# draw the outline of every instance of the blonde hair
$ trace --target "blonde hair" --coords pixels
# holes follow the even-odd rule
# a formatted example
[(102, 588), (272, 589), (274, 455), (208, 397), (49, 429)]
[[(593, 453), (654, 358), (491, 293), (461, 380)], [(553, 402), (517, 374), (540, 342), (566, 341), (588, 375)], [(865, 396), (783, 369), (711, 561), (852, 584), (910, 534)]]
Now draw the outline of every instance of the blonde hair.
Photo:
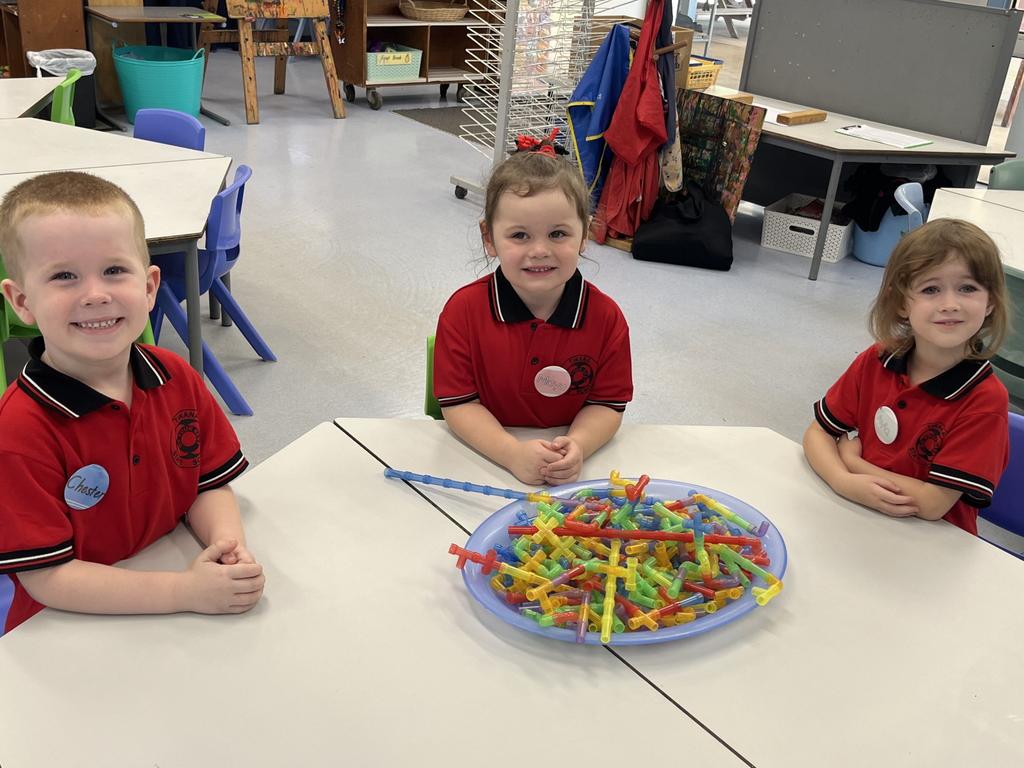
[(63, 171), (38, 175), (21, 183), (9, 191), (0, 203), (0, 255), (8, 275), (17, 281), (22, 279), (25, 255), (19, 234), (20, 225), (30, 216), (66, 212), (90, 216), (97, 216), (120, 209), (127, 213), (133, 224), (136, 249), (144, 265), (150, 265), (142, 215), (131, 197), (120, 187), (102, 178), (82, 172)]
[(489, 232), (493, 231), (493, 222), (500, 199), (507, 190), (521, 197), (527, 197), (538, 192), (554, 189), (562, 191), (573, 206), (585, 232), (588, 226), (589, 212), (589, 198), (580, 171), (561, 158), (538, 152), (523, 151), (512, 155), (497, 166), (492, 173), (486, 189), (485, 198), (484, 221)]
[(924, 272), (940, 265), (950, 258), (962, 258), (974, 279), (987, 290), (992, 309), (979, 330), (966, 344), (965, 358), (985, 359), (997, 352), (1009, 329), (1009, 308), (1003, 268), (997, 247), (990, 237), (978, 227), (968, 222), (954, 219), (937, 219), (904, 236), (890, 256), (879, 291), (870, 311), (869, 328), (875, 339), (890, 353), (903, 354), (913, 346), (913, 332), (904, 311), (912, 283)]

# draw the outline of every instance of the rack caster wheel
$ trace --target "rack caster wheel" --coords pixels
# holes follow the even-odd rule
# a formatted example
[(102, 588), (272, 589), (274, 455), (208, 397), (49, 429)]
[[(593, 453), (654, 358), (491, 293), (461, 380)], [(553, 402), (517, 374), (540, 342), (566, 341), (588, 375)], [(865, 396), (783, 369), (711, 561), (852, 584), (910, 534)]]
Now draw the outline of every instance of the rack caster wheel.
[(457, 88), (456, 95), (456, 102), (465, 102), (466, 96), (468, 90), (466, 86), (460, 83)]
[(449, 88), (449, 83), (441, 83), (439, 86), (440, 97), (443, 101), (447, 99), (447, 95)]
[(368, 104), (372, 110), (379, 110), (383, 103), (383, 96), (375, 89), (368, 89), (366, 96)]
[(355, 89), (354, 85), (345, 83), (343, 86), (343, 92), (346, 100), (350, 103), (354, 103), (355, 99)]
[(468, 191), (466, 188), (456, 185), (454, 189), (454, 194), (457, 199), (463, 199), (467, 197)]

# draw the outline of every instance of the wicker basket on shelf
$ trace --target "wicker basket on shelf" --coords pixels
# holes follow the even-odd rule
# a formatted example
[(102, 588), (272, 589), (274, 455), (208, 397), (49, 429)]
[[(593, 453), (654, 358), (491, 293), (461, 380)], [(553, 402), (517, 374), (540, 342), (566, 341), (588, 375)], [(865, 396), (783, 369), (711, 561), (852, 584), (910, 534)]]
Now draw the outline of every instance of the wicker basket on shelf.
[(415, 20), (430, 22), (451, 22), (458, 21), (464, 18), (468, 11), (468, 0), (464, 0), (460, 3), (456, 2), (440, 2), (432, 0), (400, 0), (399, 9), (402, 15)]

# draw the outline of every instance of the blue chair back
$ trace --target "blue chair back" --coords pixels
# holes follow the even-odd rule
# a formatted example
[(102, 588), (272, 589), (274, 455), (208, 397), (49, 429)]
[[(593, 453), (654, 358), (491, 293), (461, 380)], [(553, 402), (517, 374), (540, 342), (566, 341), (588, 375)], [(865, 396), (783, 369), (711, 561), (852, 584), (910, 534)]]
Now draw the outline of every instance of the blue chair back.
[(894, 195), (896, 202), (908, 213), (908, 231), (912, 231), (923, 225), (925, 218), (925, 209), (923, 189), (920, 183), (910, 182), (900, 185), (895, 191)]
[(1024, 536), (1024, 416), (1014, 413), (1009, 413), (1010, 439), (1010, 453), (1009, 462), (996, 491), (990, 506), (979, 511), (979, 516), (986, 520), (1019, 536)]
[(227, 250), (238, 246), (241, 238), (241, 214), (245, 185), (252, 176), (252, 168), (243, 164), (238, 166), (234, 180), (214, 198), (208, 219), (206, 246), (208, 250)]
[(202, 151), (205, 146), (205, 128), (196, 117), (180, 111), (160, 108), (138, 109), (135, 121), (133, 134), (135, 138)]

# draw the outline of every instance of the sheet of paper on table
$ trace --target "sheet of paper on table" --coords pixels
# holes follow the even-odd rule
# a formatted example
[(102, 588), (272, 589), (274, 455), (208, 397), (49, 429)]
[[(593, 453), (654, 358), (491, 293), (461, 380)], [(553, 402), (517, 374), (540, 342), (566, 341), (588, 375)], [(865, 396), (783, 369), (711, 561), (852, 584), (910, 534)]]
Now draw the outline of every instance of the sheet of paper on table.
[(929, 140), (914, 136), (872, 127), (865, 125), (851, 125), (837, 128), (836, 132), (878, 143), (903, 149), (924, 146), (933, 143)]

